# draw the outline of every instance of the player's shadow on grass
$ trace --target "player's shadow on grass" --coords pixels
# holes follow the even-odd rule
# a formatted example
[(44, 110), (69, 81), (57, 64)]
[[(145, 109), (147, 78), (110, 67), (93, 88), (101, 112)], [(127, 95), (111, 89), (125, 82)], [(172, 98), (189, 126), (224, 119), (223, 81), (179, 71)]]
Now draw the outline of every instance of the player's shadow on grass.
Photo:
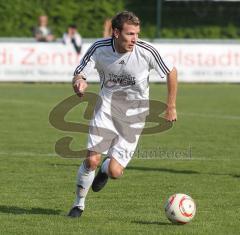
[(240, 180), (240, 175), (234, 174), (235, 175), (230, 175), (235, 178), (239, 178)]
[(134, 166), (130, 166), (126, 168), (129, 170), (133, 170), (148, 171), (154, 171), (165, 172), (177, 174), (203, 174), (208, 175), (225, 176), (229, 176), (231, 177), (240, 179), (240, 175), (239, 174), (235, 174), (217, 173), (202, 173), (197, 171), (187, 170), (178, 170), (165, 168), (143, 167)]
[(167, 222), (155, 221), (146, 221), (138, 220), (136, 221), (130, 221), (133, 223), (147, 225), (172, 225), (172, 224), (168, 222), (167, 224)]
[(234, 178), (239, 178), (240, 180), (240, 175), (236, 174), (232, 174), (222, 173), (206, 173), (206, 174), (218, 176), (230, 176)]
[[(189, 174), (198, 174), (200, 173), (196, 171), (186, 170), (176, 170), (164, 168), (160, 168), (146, 167), (139, 167), (133, 166), (129, 166), (128, 165), (127, 170), (133, 170), (150, 171), (155, 171), (168, 172), (172, 173)], [(79, 164), (65, 164), (59, 163), (61, 164), (57, 163), (59, 164), (50, 164), (55, 167), (56, 167), (60, 166), (58, 167), (64, 166), (68, 167), (72, 167), (74, 166), (79, 167)]]
[(49, 209), (41, 208), (35, 207), (37, 208), (29, 208), (29, 209), (17, 207), (18, 206), (10, 206), (0, 205), (0, 211), (1, 213), (14, 214), (37, 214), (44, 215), (42, 214), (49, 215), (59, 215), (61, 212), (61, 210)]
[(61, 167), (79, 167), (80, 165), (80, 163), (76, 164), (67, 164), (59, 163), (53, 164), (51, 163), (50, 165), (56, 168)]
[(130, 166), (126, 168), (128, 169), (126, 170), (133, 170), (148, 171), (152, 171), (167, 172), (171, 173), (188, 174), (199, 174), (199, 172), (190, 170), (177, 170), (165, 168), (149, 167), (142, 167), (134, 166)]

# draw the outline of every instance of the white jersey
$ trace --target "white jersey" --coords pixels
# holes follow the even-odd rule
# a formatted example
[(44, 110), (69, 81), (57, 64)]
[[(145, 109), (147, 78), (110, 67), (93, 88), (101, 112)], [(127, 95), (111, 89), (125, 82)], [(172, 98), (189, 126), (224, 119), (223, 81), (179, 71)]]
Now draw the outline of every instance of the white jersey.
[[(87, 79), (88, 75), (94, 67), (98, 72), (100, 77), (101, 87), (100, 95), (103, 102), (101, 108), (103, 112), (110, 114), (111, 110), (111, 101), (113, 93), (117, 91), (125, 91), (127, 95), (127, 100), (149, 100), (149, 74), (151, 69), (155, 69), (161, 78), (163, 78), (173, 69), (173, 65), (163, 58), (153, 46), (147, 42), (140, 40), (134, 45), (133, 51), (124, 53), (119, 53), (115, 50), (114, 41), (111, 37), (110, 39), (102, 39), (95, 42), (88, 50), (75, 70), (74, 75), (80, 74)], [(133, 112), (135, 115), (139, 111)]]

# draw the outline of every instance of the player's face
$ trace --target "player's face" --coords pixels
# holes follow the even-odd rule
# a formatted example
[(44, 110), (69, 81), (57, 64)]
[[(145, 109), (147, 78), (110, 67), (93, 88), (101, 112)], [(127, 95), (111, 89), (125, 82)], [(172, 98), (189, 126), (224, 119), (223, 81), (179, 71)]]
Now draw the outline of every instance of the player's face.
[(114, 30), (114, 37), (116, 38), (115, 43), (116, 48), (118, 52), (123, 53), (127, 52), (132, 51), (134, 46), (136, 43), (138, 39), (138, 35), (140, 31), (140, 26), (132, 25), (125, 23), (124, 22), (123, 29), (120, 31), (117, 29)]

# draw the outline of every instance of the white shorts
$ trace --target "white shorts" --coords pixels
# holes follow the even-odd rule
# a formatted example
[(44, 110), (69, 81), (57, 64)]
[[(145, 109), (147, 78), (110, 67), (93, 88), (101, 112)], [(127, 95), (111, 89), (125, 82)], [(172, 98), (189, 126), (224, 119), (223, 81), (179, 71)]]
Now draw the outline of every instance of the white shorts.
[(101, 111), (98, 111), (90, 122), (90, 126), (89, 131), (87, 149), (93, 151), (104, 154), (117, 160), (117, 162), (125, 168), (131, 159), (133, 155), (135, 150), (141, 133), (145, 123), (136, 123), (133, 125), (128, 122), (124, 122), (117, 118), (113, 118), (109, 115)]

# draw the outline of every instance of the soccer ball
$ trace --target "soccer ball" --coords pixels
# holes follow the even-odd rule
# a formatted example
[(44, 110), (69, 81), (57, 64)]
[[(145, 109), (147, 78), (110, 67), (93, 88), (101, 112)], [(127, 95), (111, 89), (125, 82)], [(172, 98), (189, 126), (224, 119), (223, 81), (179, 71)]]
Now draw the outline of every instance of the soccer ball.
[(169, 197), (165, 206), (165, 213), (167, 217), (172, 223), (177, 224), (185, 224), (189, 222), (194, 218), (196, 211), (196, 205), (193, 199), (189, 196), (185, 194), (178, 193)]

